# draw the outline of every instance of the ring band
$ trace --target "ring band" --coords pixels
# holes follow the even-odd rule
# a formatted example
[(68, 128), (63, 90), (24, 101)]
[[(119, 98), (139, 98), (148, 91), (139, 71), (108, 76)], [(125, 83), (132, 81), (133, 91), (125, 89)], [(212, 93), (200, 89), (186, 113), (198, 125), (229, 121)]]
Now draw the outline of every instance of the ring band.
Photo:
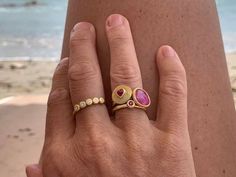
[(93, 98), (91, 100), (91, 98), (84, 100), (86, 101), (82, 101), (78, 104), (75, 104), (74, 107), (74, 111), (73, 113), (74, 115), (78, 112), (86, 108), (87, 107), (94, 105), (100, 104), (104, 104), (105, 103), (105, 99), (103, 97), (97, 98), (99, 97), (95, 97)]
[(140, 88), (136, 88), (133, 90), (129, 87), (124, 85), (120, 85), (115, 88), (112, 94), (113, 106), (113, 112), (117, 111), (121, 109), (128, 108), (136, 108), (141, 109), (146, 111), (146, 107), (147, 108), (151, 105), (151, 101), (149, 96), (147, 92), (144, 89)]
[(134, 108), (141, 109), (145, 111), (147, 110), (145, 109), (147, 108), (136, 105), (135, 104), (133, 100), (129, 100), (127, 103), (127, 104), (118, 105), (114, 107), (112, 111), (114, 112), (119, 110), (127, 108), (131, 109)]

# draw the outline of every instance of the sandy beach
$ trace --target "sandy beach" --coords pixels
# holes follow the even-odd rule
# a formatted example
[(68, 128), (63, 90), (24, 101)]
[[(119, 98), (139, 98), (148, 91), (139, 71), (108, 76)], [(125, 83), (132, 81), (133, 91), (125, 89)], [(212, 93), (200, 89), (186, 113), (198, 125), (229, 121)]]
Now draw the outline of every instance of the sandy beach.
[(228, 54), (227, 57), (227, 62), (229, 74), (230, 79), (231, 83), (232, 92), (234, 97), (235, 106), (236, 108), (236, 54)]
[[(24, 171), (25, 165), (29, 164), (33, 162), (37, 162), (40, 156), (40, 152), (43, 145), (45, 120), (46, 104), (47, 98), (51, 85), (51, 81), (52, 75), (57, 64), (57, 62), (49, 61), (27, 61), (9, 62), (5, 61), (0, 63), (0, 141), (0, 176), (9, 177), (25, 177), (25, 173)], [(229, 74), (232, 86), (232, 92), (234, 96), (235, 104), (236, 106), (236, 54), (227, 55), (227, 59)], [(15, 120), (20, 119), (20, 122)], [(32, 110), (38, 110), (36, 111), (30, 111)]]
[(3, 98), (10, 96), (34, 94), (47, 94), (51, 85), (51, 78), (52, 76), (57, 63), (52, 61), (17, 61), (11, 62), (7, 61), (3, 61), (1, 62), (0, 63), (0, 99)]
[[(16, 61), (12, 62), (8, 61), (0, 61), (0, 99), (11, 96), (23, 95), (42, 94), (48, 94), (51, 86), (51, 79), (55, 68), (58, 62), (52, 61)], [(235, 103), (236, 105), (236, 54), (227, 54), (227, 61), (230, 80), (231, 81), (232, 91), (234, 95)]]

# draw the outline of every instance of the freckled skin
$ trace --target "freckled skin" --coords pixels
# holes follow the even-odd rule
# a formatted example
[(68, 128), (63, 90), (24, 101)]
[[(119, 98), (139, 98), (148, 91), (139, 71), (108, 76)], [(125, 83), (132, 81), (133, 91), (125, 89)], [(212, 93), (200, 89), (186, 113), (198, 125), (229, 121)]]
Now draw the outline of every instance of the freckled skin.
[(194, 0), (190, 1), (186, 0), (168, 0), (164, 1), (158, 0), (147, 0), (140, 1), (134, 0), (124, 1), (112, 0), (70, 0), (69, 4), (67, 21), (62, 56), (67, 57), (69, 53), (69, 37), (72, 27), (79, 21), (88, 21), (95, 25), (97, 32), (97, 47), (106, 95), (109, 103), (111, 93), (110, 84), (109, 71), (109, 67), (110, 59), (104, 24), (106, 17), (113, 13), (119, 13), (127, 17), (130, 22), (143, 79), (144, 86), (151, 96), (152, 102), (152, 106), (148, 112), (149, 118), (155, 119), (158, 94), (157, 96), (158, 80), (154, 56), (157, 48), (164, 44), (168, 44), (174, 47), (178, 52), (187, 72), (188, 84), (188, 110), (189, 128), (193, 151), (197, 176), (202, 177), (222, 177), (223, 175), (231, 177), (236, 176), (236, 170), (235, 166), (236, 162), (236, 116), (233, 104), (233, 100), (230, 87), (220, 30), (215, 3), (213, 0)]

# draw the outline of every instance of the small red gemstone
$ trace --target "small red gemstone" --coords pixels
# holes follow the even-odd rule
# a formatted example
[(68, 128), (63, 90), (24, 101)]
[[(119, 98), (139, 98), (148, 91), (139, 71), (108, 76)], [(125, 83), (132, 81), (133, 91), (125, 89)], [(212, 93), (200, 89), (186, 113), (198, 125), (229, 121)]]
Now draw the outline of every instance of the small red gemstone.
[(134, 104), (131, 100), (129, 103), (130, 106), (133, 106)]
[(117, 91), (117, 95), (120, 97), (122, 97), (124, 95), (125, 91), (124, 89), (121, 89)]

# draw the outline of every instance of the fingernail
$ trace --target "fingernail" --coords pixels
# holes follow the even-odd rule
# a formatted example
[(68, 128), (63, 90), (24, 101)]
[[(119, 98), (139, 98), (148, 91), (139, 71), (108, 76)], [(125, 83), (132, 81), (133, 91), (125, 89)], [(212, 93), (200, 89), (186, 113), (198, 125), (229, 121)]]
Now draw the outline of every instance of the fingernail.
[(31, 168), (31, 169), (35, 169), (39, 170), (39, 165), (38, 164), (35, 164), (27, 166)]
[(37, 170), (41, 170), (40, 169), (38, 164), (34, 164), (26, 166), (26, 168)]
[(72, 32), (75, 31), (82, 30), (80, 29), (85, 30), (92, 30), (92, 28), (93, 28), (91, 24), (86, 22), (81, 22), (77, 24), (76, 24), (73, 29)]
[(110, 27), (115, 27), (123, 24), (124, 19), (121, 15), (115, 14), (113, 15), (111, 15), (108, 19), (108, 23), (106, 24)]
[(162, 46), (162, 51), (161, 52), (164, 57), (173, 57), (177, 54), (176, 53), (172, 47), (168, 46), (164, 46), (163, 48)]

